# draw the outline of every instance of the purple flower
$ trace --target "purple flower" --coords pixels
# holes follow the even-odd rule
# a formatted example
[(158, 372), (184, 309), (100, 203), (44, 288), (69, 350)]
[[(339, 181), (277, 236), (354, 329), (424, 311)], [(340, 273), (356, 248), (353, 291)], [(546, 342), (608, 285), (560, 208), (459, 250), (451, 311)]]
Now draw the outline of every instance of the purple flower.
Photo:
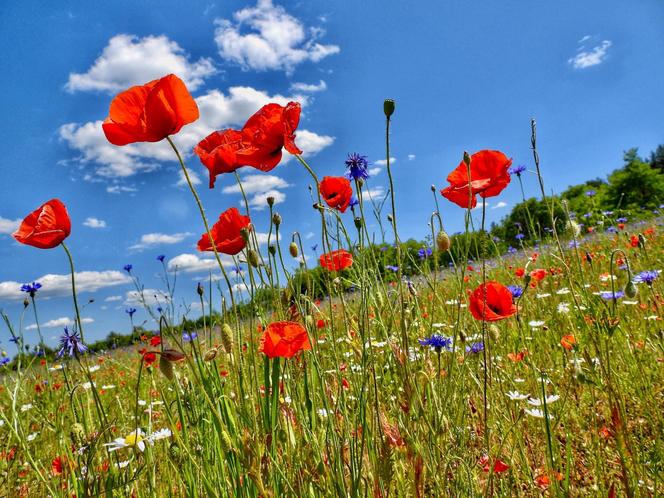
[(60, 349), (57, 354), (58, 358), (62, 357), (65, 353), (71, 357), (81, 354), (87, 351), (88, 349), (81, 341), (77, 331), (74, 331), (70, 334), (66, 326), (63, 334), (60, 338)]
[(346, 168), (348, 169), (346, 176), (349, 180), (364, 180), (369, 178), (367, 157), (356, 153), (350, 153), (345, 161)]
[(519, 286), (513, 285), (508, 285), (507, 287), (508, 289), (511, 293), (514, 300), (518, 299), (523, 293), (523, 289)]
[(644, 283), (650, 286), (653, 284), (654, 280), (659, 276), (660, 270), (647, 270), (641, 272), (634, 277), (634, 283)]
[(28, 293), (31, 297), (34, 297), (36, 293), (42, 286), (40, 283), (36, 282), (32, 282), (32, 284), (23, 284), (21, 287), (21, 291), (24, 292)]
[(134, 313), (137, 311), (136, 308), (129, 308), (124, 311), (130, 316), (130, 319), (133, 318)]
[(444, 349), (451, 352), (452, 342), (452, 338), (443, 336), (438, 334), (432, 334), (430, 337), (418, 340), (419, 344), (423, 346), (428, 346), (434, 349), (438, 354)]
[(426, 259), (427, 258), (432, 255), (432, 250), (429, 248), (423, 247), (418, 250), (418, 257), (422, 260)]
[(132, 267), (133, 269), (133, 265), (129, 264), (125, 264), (123, 268), (127, 273), (131, 273)]
[(524, 239), (525, 235), (523, 233), (519, 233), (514, 237), (518, 240), (520, 240)]
[(524, 165), (518, 165), (513, 167), (508, 170), (509, 174), (516, 175), (520, 177), (522, 173), (526, 171), (526, 166)]
[(0, 359), (0, 366), (3, 366), (9, 363), (12, 360), (8, 357), (3, 357), (1, 358)]
[(510, 254), (513, 254), (517, 252), (517, 249), (513, 247), (510, 245), (508, 248), (507, 252)]
[(483, 342), (479, 341), (481, 342), (476, 342), (471, 344), (468, 346), (466, 346), (466, 352), (476, 354), (484, 350), (484, 346)]
[(613, 293), (610, 291), (602, 291), (600, 294), (601, 298), (607, 300), (615, 299), (616, 300), (624, 297), (624, 292), (620, 290), (618, 290)]
[(359, 205), (359, 200), (354, 196), (352, 196), (350, 201), (349, 206), (351, 209)]
[(596, 191), (592, 189), (591, 189), (585, 192), (585, 196), (592, 197), (596, 195)]
[(183, 332), (182, 337), (183, 341), (188, 342), (189, 342), (197, 338), (197, 334), (196, 332), (186, 333), (188, 332)]
[(158, 255), (156, 259), (161, 262), (163, 263), (165, 259), (165, 255)]
[(386, 267), (385, 268), (394, 272), (397, 272), (399, 268), (398, 266), (392, 265), (386, 265)]

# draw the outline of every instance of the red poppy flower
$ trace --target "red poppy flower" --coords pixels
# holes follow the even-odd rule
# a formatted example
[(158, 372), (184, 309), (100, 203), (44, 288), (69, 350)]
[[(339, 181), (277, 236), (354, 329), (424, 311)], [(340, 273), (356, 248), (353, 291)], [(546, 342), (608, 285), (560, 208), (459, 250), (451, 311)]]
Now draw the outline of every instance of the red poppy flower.
[(353, 257), (351, 253), (345, 250), (337, 250), (321, 255), (319, 259), (321, 266), (331, 271), (340, 271), (351, 267), (353, 263)]
[(561, 338), (560, 343), (562, 347), (570, 351), (576, 348), (577, 346), (577, 341), (574, 335), (566, 335)]
[(508, 169), (513, 161), (500, 151), (482, 150), (472, 155), (470, 165), (470, 182), (468, 176), (468, 167), (463, 161), (448, 175), (447, 180), (451, 185), (440, 191), (443, 196), (463, 208), (475, 208), (477, 201), (475, 195), (479, 194), (483, 198), (496, 196), (510, 183), (510, 177)]
[(534, 279), (535, 280), (539, 281), (543, 280), (546, 276), (547, 274), (546, 270), (542, 269), (537, 269), (533, 270), (529, 273), (530, 277)]
[(231, 129), (213, 132), (200, 142), (194, 149), (201, 161), (209, 171), (209, 187), (213, 188), (217, 175), (234, 171), (243, 166), (250, 166), (266, 172), (274, 168), (282, 159), (282, 147), (292, 154), (302, 154), (302, 150), (295, 145), (295, 130), (299, 123), (301, 108), (299, 103), (291, 102), (284, 107), (275, 103), (265, 105), (248, 120), (240, 131)]
[(311, 346), (309, 340), (306, 330), (303, 326), (296, 322), (284, 321), (269, 324), (265, 330), (262, 338), (261, 351), (269, 358), (281, 357), (285, 358), (289, 358), (293, 356), (298, 352), (304, 350), (310, 350)]
[(494, 281), (490, 281), (485, 284), (481, 284), (470, 296), (469, 309), (475, 319), (491, 322), (501, 320), (509, 317), (515, 314), (517, 309), (513, 302), (512, 295), (508, 288), (499, 283)]
[(62, 474), (64, 469), (63, 459), (61, 456), (57, 456), (52, 460), (51, 464), (51, 468), (53, 476), (58, 476)]
[(134, 86), (119, 94), (112, 100), (108, 117), (104, 122), (102, 127), (108, 141), (115, 145), (121, 146), (137, 142), (158, 142), (170, 135), (176, 134), (185, 125), (196, 121), (199, 117), (198, 106), (181, 79), (171, 74), (140, 86)]
[(69, 236), (71, 229), (71, 222), (65, 206), (59, 199), (52, 199), (47, 202), (31, 213), (25, 218), (13, 236), (20, 243), (43, 249), (49, 249), (57, 246), (61, 243)]
[[(233, 207), (225, 211), (220, 215), (219, 219), (210, 230), (218, 252), (230, 255), (237, 254), (247, 245), (242, 235), (242, 229), (246, 228), (251, 230), (251, 221), (248, 216), (244, 216), (239, 213), (238, 209)], [(214, 251), (208, 234), (204, 233), (198, 243), (198, 247), (199, 251)]]
[(352, 197), (353, 191), (349, 180), (343, 177), (334, 177), (326, 176), (319, 184), (320, 192), (324, 200), (329, 207), (339, 210), (343, 214), (350, 204)]

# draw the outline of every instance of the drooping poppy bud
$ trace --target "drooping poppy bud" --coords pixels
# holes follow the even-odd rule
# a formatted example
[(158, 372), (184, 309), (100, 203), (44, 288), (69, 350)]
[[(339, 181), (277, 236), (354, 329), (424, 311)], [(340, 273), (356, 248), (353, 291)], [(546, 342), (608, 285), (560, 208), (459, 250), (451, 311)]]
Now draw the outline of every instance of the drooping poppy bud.
[(445, 231), (441, 230), (436, 237), (436, 242), (438, 250), (444, 252), (449, 250), (451, 246), (451, 239)]
[(299, 254), (299, 252), (297, 244), (295, 242), (291, 242), (289, 246), (289, 251), (290, 255), (294, 258), (297, 258)]
[(385, 116), (389, 119), (393, 114), (395, 110), (395, 101), (392, 99), (385, 99), (384, 102), (384, 112)]

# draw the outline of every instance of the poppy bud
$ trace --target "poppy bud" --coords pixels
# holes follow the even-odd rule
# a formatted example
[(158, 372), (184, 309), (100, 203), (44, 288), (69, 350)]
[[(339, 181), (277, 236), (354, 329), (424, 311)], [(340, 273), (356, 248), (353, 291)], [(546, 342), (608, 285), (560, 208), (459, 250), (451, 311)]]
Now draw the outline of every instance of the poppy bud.
[(394, 112), (395, 110), (395, 101), (392, 99), (385, 99), (384, 102), (384, 112), (385, 116), (389, 119)]
[(637, 289), (633, 282), (630, 279), (624, 289), (624, 292), (627, 297), (632, 298), (636, 297), (637, 293)]
[(166, 357), (169, 361), (173, 362), (177, 362), (182, 360), (186, 357), (184, 353), (181, 352), (174, 349), (166, 349), (161, 352), (161, 357)]
[(463, 156), (463, 162), (467, 165), (465, 166), (469, 166), (471, 162), (471, 158), (468, 152), (464, 151)]
[(432, 184), (431, 187), (431, 191), (435, 193), (436, 192), (436, 188), (435, 185)]
[(204, 354), (203, 358), (205, 362), (211, 361), (216, 358), (217, 354), (217, 348), (213, 348), (208, 350), (207, 350)]
[(233, 331), (231, 327), (225, 322), (222, 327), (222, 333), (221, 337), (223, 346), (226, 353), (231, 353), (233, 345)]
[(274, 204), (275, 199), (274, 198), (273, 196), (268, 196), (266, 199), (268, 206), (272, 207)]
[(489, 327), (489, 337), (494, 341), (498, 341), (500, 337), (500, 329), (495, 324), (491, 324)]
[(272, 217), (273, 224), (277, 226), (279, 226), (280, 225), (282, 220), (281, 216), (277, 213), (274, 213)]
[(162, 373), (167, 379), (172, 381), (174, 377), (173, 367), (172, 362), (167, 359), (164, 355), (161, 355), (159, 362), (159, 369)]
[(297, 244), (295, 242), (291, 242), (289, 246), (289, 250), (290, 254), (293, 258), (297, 258), (299, 253)]
[(526, 274), (524, 277), (524, 287), (528, 287), (528, 286), (530, 283), (532, 278), (530, 274)]
[(249, 230), (245, 227), (244, 227), (240, 230), (240, 234), (245, 243), (248, 243), (249, 239)]
[(451, 239), (445, 231), (441, 230), (436, 237), (436, 242), (438, 250), (445, 252), (449, 250), (451, 246)]
[(271, 243), (268, 247), (268, 251), (273, 257), (276, 253), (276, 246), (272, 244)]
[(204, 289), (200, 282), (197, 285), (197, 293), (199, 296), (203, 296), (204, 294)]
[(259, 259), (258, 254), (255, 250), (251, 249), (247, 251), (247, 260), (250, 265), (256, 269), (259, 265)]
[(362, 219), (359, 217), (355, 217), (354, 222), (355, 225), (357, 229), (360, 229), (362, 226)]

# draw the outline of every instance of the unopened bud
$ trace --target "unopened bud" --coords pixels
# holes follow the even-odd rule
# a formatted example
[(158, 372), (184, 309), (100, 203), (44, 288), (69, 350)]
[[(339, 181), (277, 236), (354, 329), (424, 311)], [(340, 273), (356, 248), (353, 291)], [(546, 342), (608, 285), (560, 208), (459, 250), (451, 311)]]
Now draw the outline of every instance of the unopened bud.
[(222, 333), (221, 337), (223, 346), (226, 353), (231, 353), (233, 346), (233, 331), (231, 327), (225, 322), (222, 327)]
[(217, 348), (214, 348), (210, 349), (205, 352), (203, 357), (204, 361), (208, 362), (214, 360), (216, 357), (218, 352)]
[(637, 293), (637, 289), (634, 283), (630, 280), (627, 284), (624, 289), (624, 292), (627, 297), (632, 298), (636, 297)]
[(275, 198), (272, 196), (268, 196), (266, 199), (268, 206), (270, 206), (270, 207), (274, 205)]
[(251, 249), (247, 251), (247, 260), (250, 265), (256, 269), (259, 265), (259, 259), (258, 254), (255, 250)]
[(445, 252), (449, 250), (451, 246), (451, 239), (445, 231), (441, 230), (436, 237), (436, 242), (438, 250)]
[(26, 297), (23, 302), (24, 308), (27, 308), (29, 305), (29, 301)]
[(174, 349), (166, 349), (161, 352), (161, 356), (166, 358), (167, 359), (172, 362), (178, 362), (184, 360), (186, 356), (185, 354), (181, 352)]
[(385, 99), (384, 102), (384, 112), (385, 116), (389, 119), (391, 117), (395, 110), (395, 101), (392, 99)]
[(588, 263), (592, 263), (593, 259), (592, 255), (590, 253), (586, 252), (585, 253), (585, 258)]
[(432, 184), (430, 188), (431, 188), (431, 191), (435, 193), (436, 192), (436, 188), (435, 185)]
[(276, 246), (272, 244), (271, 243), (268, 247), (268, 251), (273, 257), (276, 253)]
[(387, 214), (387, 219), (389, 222), (393, 222), (393, 216), (391, 214)]
[(297, 244), (295, 242), (291, 242), (289, 246), (289, 251), (290, 255), (294, 258), (297, 258), (299, 253)]
[(646, 244), (647, 240), (645, 236), (644, 235), (640, 233), (638, 236), (638, 243), (640, 248), (644, 248)]
[(281, 224), (282, 218), (278, 213), (274, 213), (272, 217), (273, 224), (277, 226), (278, 226)]
[(493, 324), (489, 326), (489, 336), (493, 341), (497, 341), (500, 337), (500, 329), (494, 324)]
[(354, 222), (355, 225), (357, 229), (360, 229), (362, 226), (362, 219), (359, 217), (355, 217)]
[(199, 296), (203, 296), (204, 294), (204, 289), (200, 282), (197, 285), (197, 293)]
[(468, 166), (469, 166), (471, 162), (471, 157), (468, 152), (464, 151), (463, 156), (463, 161), (467, 167)]
[(173, 380), (174, 376), (173, 367), (172, 362), (167, 359), (164, 355), (161, 355), (159, 362), (159, 369), (165, 377), (169, 380)]

